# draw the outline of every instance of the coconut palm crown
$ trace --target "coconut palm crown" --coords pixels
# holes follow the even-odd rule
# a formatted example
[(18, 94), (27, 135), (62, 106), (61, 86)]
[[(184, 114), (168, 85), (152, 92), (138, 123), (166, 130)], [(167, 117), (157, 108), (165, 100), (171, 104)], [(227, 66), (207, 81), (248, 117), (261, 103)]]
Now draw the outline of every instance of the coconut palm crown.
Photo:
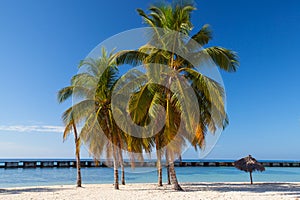
[[(165, 108), (165, 126), (156, 137), (155, 141), (157, 150), (160, 149), (168, 152), (170, 161), (181, 154), (181, 146), (185, 146), (187, 141), (195, 147), (203, 148), (205, 143), (205, 136), (208, 130), (213, 134), (217, 128), (225, 128), (228, 123), (227, 115), (225, 111), (224, 100), (224, 89), (219, 83), (211, 78), (206, 76), (199, 71), (199, 67), (206, 63), (212, 63), (221, 69), (228, 72), (235, 72), (239, 65), (236, 53), (223, 47), (213, 46), (206, 47), (212, 38), (212, 33), (208, 25), (204, 25), (196, 34), (192, 35), (193, 25), (191, 21), (191, 14), (196, 8), (191, 2), (176, 1), (171, 4), (165, 3), (151, 6), (148, 14), (140, 9), (136, 10), (150, 29), (149, 42), (142, 46), (136, 50), (127, 50), (119, 52), (115, 56), (118, 65), (128, 64), (134, 66), (144, 65), (149, 81), (135, 88), (136, 94), (129, 104), (139, 104), (131, 107), (134, 108), (144, 108), (143, 110), (129, 109), (129, 113), (137, 124), (143, 124), (148, 117), (144, 117), (153, 114), (152, 105), (159, 104)], [(197, 100), (197, 107), (194, 112), (187, 112), (189, 103), (182, 104), (182, 96), (190, 96), (184, 89), (188, 86), (192, 88)], [(170, 162), (170, 170), (172, 181), (176, 190), (182, 190), (177, 181), (173, 163)], [(158, 76), (162, 83), (165, 83), (163, 87), (153, 81), (153, 76)], [(181, 121), (185, 121), (185, 128), (179, 130), (178, 128)], [(179, 89), (172, 92), (171, 87)], [(166, 70), (162, 66), (167, 66), (170, 70)], [(181, 132), (181, 136), (176, 137), (178, 132)], [(156, 156), (160, 158), (162, 153)], [(173, 142), (175, 145), (168, 145)], [(200, 117), (194, 117), (200, 114)], [(140, 99), (135, 98), (137, 95)]]

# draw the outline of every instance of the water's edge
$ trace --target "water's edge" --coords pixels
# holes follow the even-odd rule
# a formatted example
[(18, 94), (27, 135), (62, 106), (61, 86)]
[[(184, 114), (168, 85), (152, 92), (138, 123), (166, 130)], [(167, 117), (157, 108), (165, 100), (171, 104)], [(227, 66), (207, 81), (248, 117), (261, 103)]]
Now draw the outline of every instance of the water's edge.
[[(63, 185), (74, 185), (76, 182), (76, 168), (22, 168), (8, 169), (0, 168), (0, 188), (14, 187), (31, 186)], [(176, 167), (177, 176), (180, 182), (245, 182), (249, 181), (249, 174), (232, 167)], [(255, 182), (300, 182), (300, 168), (280, 167), (267, 167), (265, 172), (260, 173), (260, 172), (252, 174)], [(113, 184), (113, 168), (81, 168), (83, 184)], [(143, 167), (134, 169), (127, 167), (125, 170), (126, 183), (157, 183), (157, 172), (155, 167)], [(166, 182), (166, 170), (164, 167), (163, 172), (163, 181)]]

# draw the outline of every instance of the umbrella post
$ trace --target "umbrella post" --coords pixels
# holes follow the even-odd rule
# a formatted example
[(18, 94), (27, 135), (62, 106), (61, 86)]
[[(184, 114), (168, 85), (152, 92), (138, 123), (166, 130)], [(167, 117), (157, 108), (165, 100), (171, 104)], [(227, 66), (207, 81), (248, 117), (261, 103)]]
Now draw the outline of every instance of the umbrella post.
[(250, 178), (251, 184), (253, 184), (252, 175), (252, 171), (250, 171)]

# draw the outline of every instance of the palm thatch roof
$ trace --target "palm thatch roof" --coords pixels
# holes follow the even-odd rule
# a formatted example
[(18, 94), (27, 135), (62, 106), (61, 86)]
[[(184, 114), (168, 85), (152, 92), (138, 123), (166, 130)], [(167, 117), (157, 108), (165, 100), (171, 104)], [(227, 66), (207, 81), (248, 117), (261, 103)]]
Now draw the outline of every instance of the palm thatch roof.
[(254, 158), (250, 155), (246, 157), (241, 159), (234, 162), (234, 166), (237, 168), (246, 172), (261, 171), (261, 172), (266, 170), (265, 169), (264, 166), (260, 163)]

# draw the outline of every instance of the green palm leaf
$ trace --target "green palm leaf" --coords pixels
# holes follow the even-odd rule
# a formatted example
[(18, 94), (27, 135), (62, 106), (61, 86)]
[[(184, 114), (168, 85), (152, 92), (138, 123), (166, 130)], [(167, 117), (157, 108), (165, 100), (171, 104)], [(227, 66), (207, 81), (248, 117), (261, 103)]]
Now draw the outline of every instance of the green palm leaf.
[(218, 66), (222, 69), (229, 72), (234, 72), (237, 70), (239, 63), (237, 60), (237, 56), (236, 53), (224, 48), (220, 47), (210, 47), (205, 49), (204, 48), (203, 52), (209, 55), (211, 58), (216, 64)]
[[(191, 38), (187, 44), (187, 47), (191, 50), (193, 50), (196, 46), (197, 48), (200, 44), (200, 48), (201, 47), (207, 44), (212, 38), (212, 31), (210, 29), (208, 24), (206, 24), (194, 35)], [(199, 44), (197, 45), (193, 44), (196, 42)]]

